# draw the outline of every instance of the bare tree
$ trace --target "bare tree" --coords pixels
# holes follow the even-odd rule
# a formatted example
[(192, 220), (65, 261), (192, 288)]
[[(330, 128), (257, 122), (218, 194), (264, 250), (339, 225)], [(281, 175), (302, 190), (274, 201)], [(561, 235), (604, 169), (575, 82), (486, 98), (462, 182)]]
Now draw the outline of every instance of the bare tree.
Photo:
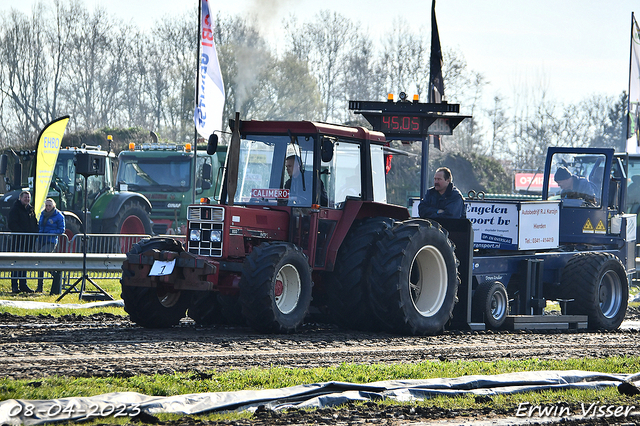
[(347, 56), (354, 41), (358, 35), (352, 21), (337, 13), (324, 10), (318, 13), (313, 22), (304, 24), (299, 28), (293, 26), (291, 22), (287, 27), (290, 47), (290, 51), (300, 60), (309, 64), (310, 72), (317, 80), (324, 108), (321, 120), (326, 121), (338, 121), (346, 116), (346, 102), (344, 90), (344, 85), (346, 72)]
[(0, 84), (0, 90), (10, 101), (7, 106), (11, 113), (15, 124), (11, 137), (14, 141), (14, 146), (32, 145), (34, 139), (42, 125), (47, 121), (48, 116), (45, 98), (49, 75), (47, 69), (43, 46), (43, 39), (39, 37), (38, 30), (44, 7), (40, 2), (34, 8), (30, 18), (16, 11), (12, 11), (7, 18), (3, 20), (4, 34), (2, 41), (2, 52), (0, 52), (0, 62), (3, 69), (3, 78)]
[(395, 19), (391, 28), (384, 36), (380, 63), (386, 80), (386, 86), (389, 93), (407, 92), (409, 95), (416, 94), (420, 96), (427, 91), (429, 83), (429, 59), (430, 49), (427, 39), (421, 34), (426, 34), (426, 31), (421, 31), (417, 34), (410, 32), (407, 26), (399, 20)]
[[(195, 85), (198, 62), (197, 50), (198, 39), (197, 8), (192, 11), (177, 17), (166, 17), (162, 22), (159, 32), (158, 48), (166, 49), (166, 65), (158, 64), (159, 67), (164, 68), (166, 88), (166, 95), (163, 101), (163, 126), (160, 130), (165, 133), (173, 140), (186, 142), (193, 139), (194, 129)], [(163, 80), (159, 78), (158, 82)]]
[(354, 37), (354, 43), (346, 53), (345, 60), (344, 94), (348, 100), (372, 100), (387, 96), (385, 92), (386, 87), (385, 83), (386, 77), (380, 66), (380, 62), (376, 60), (376, 53), (373, 47), (372, 41), (367, 37), (357, 33)]
[(491, 109), (488, 112), (491, 125), (491, 131), (490, 138), (487, 149), (484, 153), (486, 155), (493, 155), (494, 157), (504, 159), (508, 157), (508, 136), (510, 123), (506, 112), (504, 108), (502, 96), (496, 95)]
[(272, 54), (265, 40), (260, 34), (258, 29), (245, 20), (238, 17), (225, 19), (218, 15), (216, 22), (214, 33), (226, 94), (225, 117), (232, 117), (234, 112), (238, 110), (243, 118), (248, 117), (261, 118), (257, 104), (260, 97), (256, 92), (263, 88), (266, 74), (273, 63)]
[(44, 31), (50, 65), (51, 80), (46, 99), (49, 114), (47, 121), (57, 118), (58, 113), (60, 91), (64, 76), (64, 71), (67, 66), (72, 34), (77, 31), (77, 27), (81, 23), (75, 18), (82, 9), (80, 2), (71, 0), (67, 5), (59, 0), (53, 0), (52, 9), (53, 16), (51, 20), (45, 20), (51, 25), (45, 26)]
[(81, 11), (77, 18), (84, 22), (73, 35), (65, 91), (71, 115), (71, 123), (77, 128), (95, 129), (107, 125), (115, 125), (119, 123), (108, 122), (115, 112), (113, 108), (119, 108), (124, 70), (124, 62), (128, 48), (128, 33), (125, 28), (120, 27), (120, 32), (104, 9), (98, 7), (91, 13), (85, 10)]

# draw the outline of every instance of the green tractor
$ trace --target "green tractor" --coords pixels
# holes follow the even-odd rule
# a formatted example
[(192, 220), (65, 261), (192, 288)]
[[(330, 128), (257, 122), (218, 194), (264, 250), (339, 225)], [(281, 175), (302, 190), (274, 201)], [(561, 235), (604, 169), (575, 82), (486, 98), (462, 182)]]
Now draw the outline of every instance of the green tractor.
[[(216, 153), (208, 155), (205, 147), (199, 147), (196, 152), (191, 148), (191, 144), (183, 145), (153, 143), (140, 145), (130, 144), (129, 150), (122, 150), (117, 157), (119, 161), (117, 179), (118, 188), (137, 191), (145, 195), (150, 201), (153, 207), (152, 213), (153, 229), (154, 234), (174, 234), (187, 235), (187, 207), (195, 199), (205, 198), (214, 199), (220, 190), (217, 176), (226, 158), (226, 146), (218, 146)], [(194, 170), (194, 154), (198, 157)]]
[[(84, 208), (85, 196), (84, 192), (86, 187), (87, 213), (86, 232), (98, 234), (152, 234), (152, 225), (150, 220), (151, 204), (143, 194), (126, 191), (117, 191), (113, 182), (116, 175), (117, 159), (114, 153), (102, 150), (100, 146), (84, 146), (80, 148), (64, 148), (60, 149), (49, 190), (48, 196), (56, 201), (57, 207), (65, 214), (66, 233), (69, 238), (78, 233), (84, 231)], [(0, 192), (5, 192), (0, 201), (0, 230), (7, 231), (6, 220), (8, 213), (21, 191), (28, 190), (33, 192), (35, 171), (35, 151), (31, 150), (16, 151), (8, 149), (0, 158)], [(78, 155), (87, 155), (104, 159), (104, 173), (85, 176), (77, 172), (76, 168)]]

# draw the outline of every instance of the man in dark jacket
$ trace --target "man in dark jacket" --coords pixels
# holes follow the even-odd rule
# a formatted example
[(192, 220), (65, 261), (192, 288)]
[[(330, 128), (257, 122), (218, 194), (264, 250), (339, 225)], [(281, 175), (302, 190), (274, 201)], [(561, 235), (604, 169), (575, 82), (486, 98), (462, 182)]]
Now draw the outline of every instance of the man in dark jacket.
[[(289, 178), (285, 181), (284, 188), (292, 191), (290, 196), (292, 197), (296, 196), (297, 198), (295, 204), (303, 204), (309, 202), (304, 191), (303, 192), (300, 167), (301, 161), (297, 155), (290, 155), (285, 160), (285, 168)], [(328, 196), (322, 180), (320, 180), (320, 206), (328, 206)], [(311, 187), (312, 182), (305, 182), (305, 186)], [(294, 186), (293, 191), (292, 188), (292, 181), (293, 179)]]
[(418, 207), (419, 215), (422, 218), (453, 218), (457, 219), (466, 217), (465, 207), (462, 195), (458, 189), (452, 183), (453, 177), (451, 171), (446, 167), (441, 167), (436, 170), (434, 177), (434, 186), (429, 188)]
[(596, 194), (599, 191), (594, 183), (590, 182), (588, 179), (574, 175), (564, 166), (559, 166), (554, 175), (554, 180), (562, 190), (561, 195), (562, 198), (573, 199), (580, 199), (591, 205), (598, 205)]
[[(8, 226), (10, 231), (18, 233), (38, 233), (38, 226), (34, 210), (30, 204), (31, 196), (28, 191), (22, 191), (8, 214)], [(11, 280), (13, 293), (23, 292), (32, 293), (33, 291), (27, 286), (26, 275), (26, 271), (13, 271)], [(19, 252), (32, 252), (35, 240), (35, 236), (15, 235), (13, 247), (14, 251)]]

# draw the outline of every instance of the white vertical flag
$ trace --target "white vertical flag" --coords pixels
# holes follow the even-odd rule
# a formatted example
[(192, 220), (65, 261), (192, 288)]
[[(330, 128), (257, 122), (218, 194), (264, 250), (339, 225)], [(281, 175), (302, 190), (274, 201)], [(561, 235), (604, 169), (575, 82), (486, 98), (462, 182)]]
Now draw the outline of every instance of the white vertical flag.
[(199, 60), (196, 104), (194, 116), (197, 132), (206, 139), (215, 131), (222, 131), (222, 118), (225, 100), (224, 86), (214, 41), (212, 23), (212, 18), (210, 14), (209, 0), (201, 0), (201, 5), (199, 43)]
[(640, 152), (640, 142), (639, 138), (640, 130), (640, 29), (636, 21), (633, 12), (632, 15), (631, 43), (630, 56), (629, 94), (628, 105), (627, 130), (627, 146), (626, 151), (629, 153), (636, 153)]

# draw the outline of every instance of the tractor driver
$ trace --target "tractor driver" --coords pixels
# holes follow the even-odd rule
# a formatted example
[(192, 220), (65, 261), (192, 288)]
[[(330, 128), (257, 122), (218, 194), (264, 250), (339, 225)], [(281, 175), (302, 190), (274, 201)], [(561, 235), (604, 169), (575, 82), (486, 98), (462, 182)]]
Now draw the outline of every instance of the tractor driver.
[(436, 170), (434, 177), (434, 186), (429, 188), (418, 206), (419, 216), (422, 218), (449, 218), (458, 219), (466, 217), (465, 207), (462, 195), (458, 189), (452, 183), (453, 177), (449, 168), (445, 167), (441, 167)]
[(596, 205), (596, 186), (586, 178), (573, 175), (566, 167), (560, 165), (554, 175), (554, 180), (562, 190), (561, 195), (562, 198), (573, 199), (583, 199), (586, 203)]
[[(300, 167), (301, 162), (299, 157), (296, 155), (291, 155), (286, 158), (285, 163), (286, 171), (289, 177), (283, 187), (290, 190), (290, 198), (297, 197), (295, 204), (302, 204), (308, 202), (308, 198), (305, 191), (303, 191)], [(320, 197), (320, 202), (322, 206), (328, 206), (328, 196), (322, 180), (320, 180), (320, 188), (321, 192)], [(311, 187), (312, 182), (305, 182), (305, 189)], [(293, 183), (293, 189), (292, 186), (292, 181)]]

